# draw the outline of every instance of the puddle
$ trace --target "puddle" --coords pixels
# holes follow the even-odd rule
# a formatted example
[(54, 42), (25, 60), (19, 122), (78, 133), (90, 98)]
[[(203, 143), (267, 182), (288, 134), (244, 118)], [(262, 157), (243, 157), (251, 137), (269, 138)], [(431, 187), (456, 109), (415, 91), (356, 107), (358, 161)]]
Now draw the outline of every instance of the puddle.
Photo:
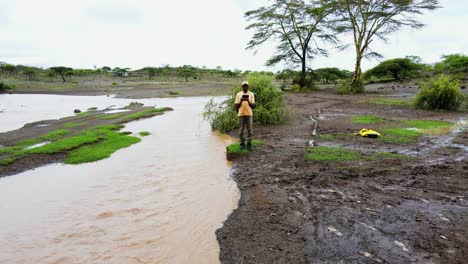
[[(200, 114), (208, 98), (180, 98), (138, 100), (151, 105), (171, 106), (176, 110), (153, 118), (132, 122), (126, 125), (125, 130), (134, 132), (147, 131), (152, 134), (143, 138), (142, 142), (116, 152), (108, 159), (76, 166), (61, 164), (53, 164), (12, 176), (0, 179), (0, 240), (4, 244), (0, 249), (0, 263), (219, 263), (219, 246), (214, 233), (237, 205), (239, 194), (237, 187), (229, 175), (231, 164), (225, 160), (225, 146), (231, 143), (231, 138), (214, 134), (206, 122), (202, 121)], [(92, 106), (126, 105), (135, 100), (100, 98), (88, 103), (89, 98), (53, 98), (53, 102), (63, 102), (53, 107), (66, 115), (70, 113), (67, 107), (85, 109)], [(54, 118), (54, 114), (35, 103), (28, 108), (37, 110), (28, 122)], [(24, 124), (9, 122), (8, 128), (20, 127)], [(17, 122), (23, 122), (26, 118), (20, 117)], [(35, 102), (44, 101), (37, 96)]]
[(129, 109), (118, 109), (114, 110), (110, 110), (103, 112), (106, 114), (118, 113), (127, 112), (131, 110)]
[(51, 125), (52, 124), (40, 124), (36, 125), (36, 127), (47, 127)]
[(45, 141), (47, 142), (43, 142), (30, 146), (29, 146), (23, 149), (26, 150), (31, 149), (43, 146), (51, 142), (49, 141)]

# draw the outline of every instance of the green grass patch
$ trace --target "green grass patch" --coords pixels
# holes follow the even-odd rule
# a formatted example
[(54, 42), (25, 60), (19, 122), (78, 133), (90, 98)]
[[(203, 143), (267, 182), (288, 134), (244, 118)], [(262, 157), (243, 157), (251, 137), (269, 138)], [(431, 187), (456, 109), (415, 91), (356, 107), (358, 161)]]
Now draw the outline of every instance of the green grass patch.
[(452, 125), (451, 123), (443, 121), (425, 120), (404, 120), (403, 123), (405, 127), (408, 127), (420, 129), (431, 129), (443, 127), (448, 127)]
[(39, 140), (44, 141), (52, 141), (57, 140), (62, 138), (66, 135), (70, 133), (70, 131), (65, 129), (60, 129), (48, 133), (44, 135), (39, 137)]
[(356, 116), (351, 118), (351, 120), (353, 123), (360, 124), (373, 124), (386, 121), (384, 119), (384, 118), (376, 116), (372, 116), (368, 115), (369, 116)]
[(88, 111), (86, 112), (77, 113), (76, 116), (81, 117), (91, 115), (91, 112)]
[(410, 102), (405, 100), (397, 99), (382, 98), (378, 98), (370, 102), (372, 103), (382, 105), (399, 106), (405, 106), (410, 104)]
[(139, 132), (139, 135), (142, 136), (142, 137), (151, 135), (151, 133), (146, 131)]
[(131, 120), (135, 120), (137, 119), (149, 117), (157, 115), (169, 109), (167, 108), (153, 108), (155, 109), (151, 109), (142, 111), (127, 115), (122, 118), (122, 122), (128, 121)]
[[(245, 154), (249, 152), (246, 148), (242, 149), (241, 150), (240, 143), (241, 142), (237, 142), (227, 146), (226, 149), (227, 153), (234, 154)], [(252, 140), (252, 145), (253, 147), (258, 146), (264, 143), (262, 140)]]
[(96, 161), (104, 159), (110, 157), (110, 155), (120, 149), (128, 147), (133, 144), (140, 142), (142, 140), (139, 138), (125, 135), (112, 131), (107, 132), (104, 140), (95, 144), (87, 146), (84, 146), (76, 150), (71, 151), (65, 161), (65, 163), (70, 164), (78, 164)]
[(177, 91), (169, 91), (168, 94), (171, 95), (178, 95), (182, 93), (178, 91)]
[(305, 156), (307, 160), (317, 161), (332, 162), (340, 162), (360, 160), (366, 160), (370, 161), (382, 159), (400, 159), (407, 158), (407, 156), (402, 154), (387, 152), (376, 152), (368, 154), (362, 154), (360, 151), (338, 147), (319, 146), (310, 148), (309, 148)]
[(305, 157), (307, 160), (318, 161), (336, 161), (338, 162), (343, 161), (347, 161), (356, 160), (360, 159), (360, 152), (343, 148), (335, 147), (317, 146), (319, 147), (315, 147), (309, 148), (307, 152)]
[(104, 120), (110, 120), (119, 118), (123, 115), (121, 114), (110, 114), (112, 115), (103, 114), (105, 115), (101, 115), (96, 118)]
[(408, 128), (386, 128), (388, 129), (384, 129), (381, 131), (382, 136), (377, 139), (381, 141), (389, 143), (412, 143), (416, 142), (419, 137), (423, 135), (423, 133), (419, 131), (407, 129)]
[(13, 163), (16, 160), (13, 158), (6, 158), (4, 159), (0, 159), (0, 166), (7, 166)]
[(64, 128), (73, 128), (78, 127), (83, 125), (85, 123), (66, 123), (65, 125), (64, 123)]

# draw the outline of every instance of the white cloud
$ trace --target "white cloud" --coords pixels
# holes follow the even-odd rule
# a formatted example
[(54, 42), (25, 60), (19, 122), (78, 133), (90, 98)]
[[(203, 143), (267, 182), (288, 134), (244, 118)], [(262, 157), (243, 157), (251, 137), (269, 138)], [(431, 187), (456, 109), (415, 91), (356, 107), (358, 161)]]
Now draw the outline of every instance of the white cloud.
[[(12, 63), (48, 66), (61, 64), (76, 67), (88, 67), (105, 65), (137, 68), (152, 65), (158, 66), (163, 64), (180, 65), (188, 64), (200, 66), (247, 69), (266, 69), (263, 64), (273, 52), (273, 42), (261, 48), (255, 57), (252, 51), (246, 51), (245, 47), (252, 33), (244, 30), (247, 24), (243, 13), (267, 1), (256, 2), (245, 0), (168, 0), (164, 1), (144, 0), (43, 0), (39, 1), (27, 0), (2, 0), (0, 6), (0, 61), (7, 61)], [(393, 35), (388, 44), (378, 43), (373, 47), (387, 58), (409, 55), (420, 55), (425, 61), (432, 62), (438, 59), (443, 53), (466, 52), (468, 45), (467, 37), (463, 33), (463, 25), (468, 24), (466, 4), (464, 0), (444, 0), (441, 5), (448, 7), (423, 17), (429, 26), (422, 30), (413, 32), (406, 30)], [(327, 58), (320, 58), (311, 62), (314, 67), (333, 66), (352, 69), (354, 56), (351, 49)], [(372, 66), (375, 62), (365, 62), (365, 67)]]

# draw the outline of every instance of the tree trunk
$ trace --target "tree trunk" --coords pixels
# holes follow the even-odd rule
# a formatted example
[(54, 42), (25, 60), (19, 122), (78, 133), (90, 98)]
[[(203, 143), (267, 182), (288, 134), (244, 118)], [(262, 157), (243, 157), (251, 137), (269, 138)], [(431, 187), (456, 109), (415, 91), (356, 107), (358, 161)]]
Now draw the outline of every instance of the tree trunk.
[(60, 75), (64, 83), (66, 82), (66, 80), (63, 74)]
[(305, 56), (303, 60), (302, 58), (302, 63), (301, 74), (299, 82), (300, 87), (304, 87), (305, 86), (306, 76), (306, 65)]
[(361, 72), (362, 74), (361, 66), (361, 62), (362, 58), (361, 54), (357, 54), (355, 68), (352, 81), (352, 84), (354, 84), (358, 83), (361, 79)]
[(185, 80), (186, 78), (186, 82), (188, 82), (188, 77), (186, 75)]

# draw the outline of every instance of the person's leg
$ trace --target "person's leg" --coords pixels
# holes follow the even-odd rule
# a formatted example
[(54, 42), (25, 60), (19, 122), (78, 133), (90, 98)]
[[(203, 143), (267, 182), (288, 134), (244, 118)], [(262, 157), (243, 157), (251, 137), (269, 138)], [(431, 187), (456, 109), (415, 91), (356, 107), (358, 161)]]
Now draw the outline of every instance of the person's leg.
[(247, 137), (247, 141), (248, 149), (251, 150), (252, 140), (253, 121), (253, 117), (252, 116), (248, 116), (246, 122), (247, 122), (246, 126), (247, 126), (248, 133)]
[(240, 144), (242, 148), (245, 145), (244, 130), (245, 127), (244, 116), (240, 116), (242, 117), (239, 117), (239, 132)]

